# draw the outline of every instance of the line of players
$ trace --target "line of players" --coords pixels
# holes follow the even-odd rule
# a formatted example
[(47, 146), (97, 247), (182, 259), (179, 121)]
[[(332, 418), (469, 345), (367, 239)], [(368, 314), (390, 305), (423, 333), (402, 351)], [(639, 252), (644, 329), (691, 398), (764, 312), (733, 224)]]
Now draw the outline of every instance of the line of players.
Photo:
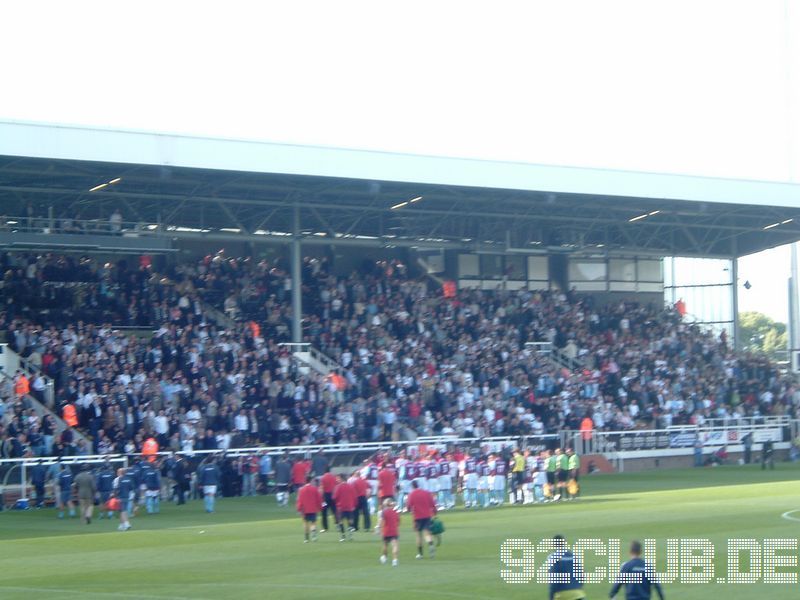
[(362, 468), (361, 474), (370, 485), (370, 507), (373, 513), (377, 510), (376, 502), (381, 471), (392, 471), (397, 482), (398, 511), (406, 512), (406, 499), (412, 488), (412, 482), (417, 482), (418, 487), (433, 493), (440, 511), (456, 507), (456, 491), (461, 490), (464, 508), (483, 508), (505, 504), (507, 497), (510, 502), (521, 504), (576, 499), (579, 491), (578, 485), (580, 466), (580, 457), (569, 448), (564, 453), (559, 449), (537, 453), (514, 450), (510, 459), (504, 458), (500, 452), (486, 455), (464, 455), (458, 452), (430, 452), (423, 456), (411, 458), (402, 450), (397, 457), (376, 456)]

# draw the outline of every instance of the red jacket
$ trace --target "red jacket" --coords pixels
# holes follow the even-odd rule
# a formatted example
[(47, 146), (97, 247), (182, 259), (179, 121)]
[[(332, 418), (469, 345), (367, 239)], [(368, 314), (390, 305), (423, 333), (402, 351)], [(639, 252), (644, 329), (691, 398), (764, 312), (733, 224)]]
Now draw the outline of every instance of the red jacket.
[(327, 473), (323, 474), (320, 480), (320, 483), (323, 493), (333, 493), (335, 488), (338, 483), (337, 477), (328, 471)]
[(397, 537), (399, 533), (400, 514), (393, 508), (384, 508), (381, 514), (382, 528), (382, 535), (385, 537)]
[(412, 490), (409, 495), (406, 505), (409, 511), (412, 512), (415, 520), (433, 517), (436, 513), (436, 505), (433, 495), (429, 491), (418, 488)]
[(321, 512), (323, 500), (321, 493), (317, 487), (312, 484), (306, 484), (299, 490), (297, 498), (297, 511), (302, 514), (309, 514)]
[(306, 482), (306, 477), (310, 469), (310, 464), (305, 461), (299, 461), (292, 466), (291, 473), (292, 483), (295, 485), (304, 485)]
[(378, 476), (379, 498), (387, 497), (395, 495), (396, 481), (396, 477), (395, 472), (387, 468), (384, 468), (379, 471)]
[(341, 482), (336, 487), (333, 493), (333, 498), (338, 512), (350, 512), (356, 509), (357, 499), (354, 487), (346, 482)]
[(352, 480), (351, 484), (356, 492), (357, 497), (365, 497), (369, 496), (370, 487), (367, 481), (361, 477), (357, 477)]

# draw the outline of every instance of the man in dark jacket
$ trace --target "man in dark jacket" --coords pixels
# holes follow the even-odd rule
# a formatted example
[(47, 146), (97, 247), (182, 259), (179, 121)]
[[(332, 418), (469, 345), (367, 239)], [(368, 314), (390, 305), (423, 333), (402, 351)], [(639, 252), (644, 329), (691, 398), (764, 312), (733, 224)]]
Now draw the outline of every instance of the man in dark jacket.
[(40, 460), (30, 468), (31, 485), (33, 485), (35, 492), (35, 508), (42, 508), (44, 504), (45, 486), (47, 475), (47, 470)]
[(177, 504), (181, 505), (185, 504), (185, 493), (188, 487), (187, 483), (186, 462), (181, 455), (176, 455), (172, 470), (174, 482), (174, 492), (177, 498)]
[(583, 566), (579, 558), (575, 557), (567, 545), (563, 536), (557, 534), (553, 539), (554, 552), (549, 557), (547, 563), (550, 564), (549, 573), (552, 579), (549, 588), (549, 600), (581, 600), (586, 598), (583, 588)]
[(665, 600), (660, 584), (651, 580), (649, 574), (653, 571), (652, 566), (647, 564), (641, 557), (642, 553), (641, 542), (633, 541), (630, 548), (631, 559), (622, 566), (620, 573), (625, 578), (620, 577), (611, 589), (610, 598), (614, 598), (622, 587), (624, 587), (626, 600), (650, 600), (653, 587), (661, 600)]

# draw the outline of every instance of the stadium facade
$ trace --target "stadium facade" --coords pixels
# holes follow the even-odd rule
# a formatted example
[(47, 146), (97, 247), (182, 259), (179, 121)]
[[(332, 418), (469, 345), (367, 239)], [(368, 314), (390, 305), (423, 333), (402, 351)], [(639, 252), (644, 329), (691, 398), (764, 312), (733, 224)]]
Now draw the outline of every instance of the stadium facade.
[[(204, 253), (222, 248), (235, 255), (258, 254), (267, 246), (288, 255), (294, 280), (300, 281), (302, 256), (334, 255), (343, 273), (363, 259), (400, 258), (439, 281), (455, 281), (459, 287), (520, 289), (573, 288), (610, 301), (630, 297), (653, 302), (682, 300), (691, 318), (737, 338), (738, 257), (800, 240), (800, 184), (722, 179), (434, 157), (30, 123), (0, 122), (0, 246), (7, 250), (49, 250), (125, 254), (152, 254), (170, 261), (182, 253)], [(793, 331), (797, 332), (798, 285), (790, 285)], [(294, 315), (301, 315), (300, 286), (293, 286)], [(301, 341), (301, 323), (295, 318), (293, 341)]]

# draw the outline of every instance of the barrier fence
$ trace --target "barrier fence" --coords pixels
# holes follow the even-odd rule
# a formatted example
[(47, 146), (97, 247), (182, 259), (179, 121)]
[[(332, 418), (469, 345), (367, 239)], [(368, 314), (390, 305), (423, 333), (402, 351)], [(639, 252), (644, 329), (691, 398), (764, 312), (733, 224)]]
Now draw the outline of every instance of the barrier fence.
[(788, 417), (755, 417), (732, 420), (711, 420), (713, 424), (677, 426), (663, 429), (647, 430), (597, 431), (588, 432), (574, 431), (561, 431), (561, 447), (571, 446), (580, 454), (605, 454), (609, 458), (616, 458), (617, 453), (632, 451), (678, 449), (692, 448), (699, 444), (705, 447), (737, 446), (745, 443), (747, 435), (755, 450), (763, 443), (769, 441), (775, 443), (788, 442), (797, 438), (798, 430), (798, 421), (793, 421)]
[[(386, 452), (397, 453), (403, 449), (411, 453), (419, 452), (424, 448), (447, 450), (457, 447), (465, 448), (487, 447), (492, 452), (499, 452), (504, 448), (518, 448), (539, 451), (558, 444), (558, 434), (537, 436), (509, 436), (480, 438), (461, 438), (454, 436), (423, 437), (412, 441), (354, 443), (348, 444), (237, 448), (225, 450), (202, 450), (175, 453), (184, 457), (189, 464), (189, 471), (194, 471), (201, 461), (210, 456), (222, 456), (229, 459), (265, 454), (275, 457), (282, 455), (297, 456), (308, 456), (321, 452), (329, 459), (332, 467), (353, 468), (372, 456)], [(4, 499), (3, 504), (10, 505), (19, 498), (27, 498), (29, 486), (29, 467), (34, 464), (40, 464), (46, 467), (62, 464), (76, 470), (81, 464), (99, 465), (108, 460), (120, 466), (126, 466), (141, 455), (110, 454), (101, 455), (0, 459), (0, 492)], [(173, 452), (158, 452), (159, 457), (169, 456)]]

